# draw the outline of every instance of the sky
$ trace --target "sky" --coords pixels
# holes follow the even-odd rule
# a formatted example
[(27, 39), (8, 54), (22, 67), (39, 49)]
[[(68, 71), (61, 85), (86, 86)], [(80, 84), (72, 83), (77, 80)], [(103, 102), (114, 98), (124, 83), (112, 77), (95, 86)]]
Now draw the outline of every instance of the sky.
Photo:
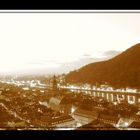
[(118, 54), (132, 46), (140, 42), (140, 13), (0, 13), (0, 74), (11, 73), (48, 73), (67, 72), (71, 70), (76, 69), (89, 63), (105, 60), (117, 55)]

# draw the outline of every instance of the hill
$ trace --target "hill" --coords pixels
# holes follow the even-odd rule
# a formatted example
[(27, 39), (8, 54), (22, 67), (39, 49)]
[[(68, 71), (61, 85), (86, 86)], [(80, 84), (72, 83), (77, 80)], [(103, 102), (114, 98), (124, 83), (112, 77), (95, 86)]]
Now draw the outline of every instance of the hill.
[(77, 70), (73, 71), (72, 71), (66, 75), (66, 82), (73, 83), (80, 83), (99, 84), (103, 84), (106, 82), (111, 85), (118, 88), (124, 87), (139, 88), (140, 88), (140, 43), (138, 44), (137, 44), (128, 49), (119, 55), (113, 58), (106, 61), (103, 61), (89, 64)]

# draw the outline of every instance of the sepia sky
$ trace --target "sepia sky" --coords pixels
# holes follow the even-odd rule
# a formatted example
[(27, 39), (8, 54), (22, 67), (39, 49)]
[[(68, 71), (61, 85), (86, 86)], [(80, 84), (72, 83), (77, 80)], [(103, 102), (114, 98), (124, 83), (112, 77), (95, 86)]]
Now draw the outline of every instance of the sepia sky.
[(49, 72), (57, 72), (57, 70), (64, 72), (67, 66), (67, 71), (72, 69), (76, 69), (77, 65), (81, 66), (94, 60), (93, 62), (100, 60), (104, 60), (114, 56), (125, 50), (135, 44), (140, 42), (140, 13), (0, 13), (0, 73), (25, 72), (29, 72), (34, 73), (38, 72), (42, 73)]

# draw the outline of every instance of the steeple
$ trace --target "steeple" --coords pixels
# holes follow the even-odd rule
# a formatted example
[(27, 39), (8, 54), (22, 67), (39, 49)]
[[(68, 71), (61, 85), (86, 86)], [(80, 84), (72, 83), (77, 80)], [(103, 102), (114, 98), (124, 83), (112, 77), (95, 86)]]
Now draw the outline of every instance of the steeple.
[(57, 87), (57, 82), (55, 74), (53, 78), (53, 83), (52, 87), (54, 94), (56, 92), (58, 88)]

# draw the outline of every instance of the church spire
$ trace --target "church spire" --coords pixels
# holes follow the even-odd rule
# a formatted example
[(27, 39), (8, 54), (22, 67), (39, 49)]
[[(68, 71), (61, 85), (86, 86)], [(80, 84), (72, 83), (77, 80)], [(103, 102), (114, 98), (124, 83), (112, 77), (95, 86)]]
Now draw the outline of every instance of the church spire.
[(55, 74), (54, 73), (53, 82), (53, 87), (52, 87), (54, 92), (58, 91), (57, 90), (57, 82)]

